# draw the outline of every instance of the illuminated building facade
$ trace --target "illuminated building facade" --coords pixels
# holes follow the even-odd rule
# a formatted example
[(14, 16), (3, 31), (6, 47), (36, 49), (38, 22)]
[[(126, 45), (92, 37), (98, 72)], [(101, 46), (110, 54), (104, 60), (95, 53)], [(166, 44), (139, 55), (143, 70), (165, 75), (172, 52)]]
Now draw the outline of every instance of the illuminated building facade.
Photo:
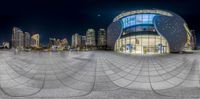
[(118, 52), (133, 54), (163, 54), (171, 52), (178, 52), (183, 51), (186, 47), (191, 48), (192, 37), (193, 38), (191, 33), (187, 26), (186, 22), (179, 16), (176, 14), (172, 12), (160, 10), (152, 9), (154, 10), (136, 10), (122, 13), (116, 17), (108, 28), (107, 35), (107, 45), (109, 49), (112, 49)]
[(3, 45), (3, 48), (9, 49), (10, 47), (10, 43), (8, 42), (3, 42), (2, 47)]
[(86, 46), (91, 47), (95, 47), (96, 46), (96, 42), (95, 39), (96, 41), (95, 36), (95, 30), (93, 29), (88, 29), (86, 33)]
[(60, 39), (53, 38), (49, 38), (49, 48), (52, 50), (63, 50), (67, 48), (68, 46), (68, 40), (65, 38), (60, 40)]
[(24, 49), (24, 35), (23, 31), (19, 28), (18, 27), (14, 27), (12, 30), (13, 34), (12, 32), (12, 48), (23, 49)]
[(67, 48), (69, 44), (67, 38), (65, 38), (61, 40), (61, 47), (66, 48)]
[(24, 46), (25, 48), (29, 48), (31, 44), (31, 38), (30, 33), (26, 32), (24, 34)]
[(35, 48), (39, 48), (40, 46), (40, 42), (39, 44), (40, 40), (40, 35), (39, 34), (35, 34), (31, 36), (31, 46)]
[(78, 33), (74, 33), (76, 34), (72, 35), (72, 43), (71, 47), (74, 48), (80, 47), (81, 45), (81, 35), (78, 34)]
[(99, 29), (98, 34), (98, 47), (101, 48), (105, 48), (106, 46), (106, 33), (105, 29)]
[(84, 47), (86, 46), (86, 36), (82, 36), (81, 39), (81, 46)]
[(49, 48), (51, 48), (54, 44), (55, 46), (56, 39), (57, 38), (49, 38)]

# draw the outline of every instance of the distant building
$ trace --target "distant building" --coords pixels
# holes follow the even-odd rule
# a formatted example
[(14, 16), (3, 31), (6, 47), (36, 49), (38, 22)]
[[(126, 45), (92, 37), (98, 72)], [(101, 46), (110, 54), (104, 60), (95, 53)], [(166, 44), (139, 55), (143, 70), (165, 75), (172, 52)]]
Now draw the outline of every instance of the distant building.
[(93, 29), (88, 29), (86, 33), (86, 46), (93, 47), (97, 46), (96, 45), (95, 36), (95, 30)]
[(61, 46), (65, 48), (67, 48), (69, 44), (67, 38), (65, 38), (61, 40)]
[(54, 51), (57, 50), (57, 45), (56, 47), (57, 43), (56, 38), (49, 38), (49, 48)]
[(24, 36), (23, 32), (20, 28), (16, 27), (13, 27), (12, 32), (12, 48), (23, 49), (24, 47)]
[(2, 47), (3, 45), (3, 48), (9, 49), (10, 47), (10, 43), (8, 42), (3, 42)]
[(53, 38), (49, 38), (49, 48), (51, 48), (51, 50), (63, 50), (67, 48), (68, 46), (68, 40), (65, 38), (60, 40), (60, 39)]
[(82, 36), (81, 39), (81, 46), (84, 47), (86, 46), (86, 36)]
[(78, 34), (78, 33), (74, 33), (76, 34), (72, 35), (72, 46), (71, 44), (72, 48), (76, 48), (81, 46), (81, 35)]
[(55, 38), (49, 38), (49, 45), (48, 43), (49, 47), (50, 49), (54, 44), (55, 46)]
[(25, 48), (29, 48), (31, 44), (31, 38), (30, 33), (26, 32), (24, 34), (24, 46)]
[(40, 47), (40, 43), (39, 42), (40, 38), (39, 34), (34, 34), (33, 36), (32, 34), (31, 41), (31, 46), (35, 48), (39, 48)]
[(56, 47), (57, 46), (61, 46), (61, 40), (60, 39), (56, 39), (55, 42)]
[(74, 48), (75, 44), (75, 35), (76, 34), (72, 35), (71, 42), (71, 47)]
[(105, 48), (106, 46), (106, 33), (105, 29), (99, 29), (98, 34), (98, 47), (101, 48)]

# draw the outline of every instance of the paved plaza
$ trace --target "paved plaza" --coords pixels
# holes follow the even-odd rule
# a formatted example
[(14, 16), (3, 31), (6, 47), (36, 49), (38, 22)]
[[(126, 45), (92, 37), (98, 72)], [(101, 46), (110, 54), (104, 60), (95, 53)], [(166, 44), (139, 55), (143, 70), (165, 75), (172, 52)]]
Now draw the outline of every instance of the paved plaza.
[(99, 51), (77, 52), (22, 52), (4, 51), (0, 51), (0, 98), (3, 99), (200, 99), (200, 53), (196, 52), (192, 54), (178, 54), (156, 55), (147, 55), (143, 56), (137, 55), (129, 55), (108, 51)]

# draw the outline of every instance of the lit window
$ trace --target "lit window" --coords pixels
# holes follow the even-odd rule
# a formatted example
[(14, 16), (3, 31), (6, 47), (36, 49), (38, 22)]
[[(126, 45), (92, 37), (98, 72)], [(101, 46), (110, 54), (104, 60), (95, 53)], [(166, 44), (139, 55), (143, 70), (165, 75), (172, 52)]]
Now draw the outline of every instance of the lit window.
[(123, 28), (127, 28), (131, 26), (145, 24), (153, 24), (153, 18), (157, 15), (155, 14), (136, 14), (138, 15), (134, 15), (126, 17), (122, 19), (123, 24)]

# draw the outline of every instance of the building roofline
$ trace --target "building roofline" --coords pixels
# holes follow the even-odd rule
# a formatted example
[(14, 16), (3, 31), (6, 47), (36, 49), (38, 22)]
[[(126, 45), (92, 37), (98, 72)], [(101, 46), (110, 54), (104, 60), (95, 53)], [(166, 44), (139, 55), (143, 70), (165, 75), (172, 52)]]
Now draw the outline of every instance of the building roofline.
[(167, 16), (172, 16), (174, 15), (170, 13), (170, 11), (163, 10), (157, 9), (141, 9), (137, 10), (133, 10), (124, 12), (124, 11), (120, 14), (114, 18), (113, 22), (114, 22), (124, 17), (136, 14), (149, 13), (155, 14), (159, 14)]

